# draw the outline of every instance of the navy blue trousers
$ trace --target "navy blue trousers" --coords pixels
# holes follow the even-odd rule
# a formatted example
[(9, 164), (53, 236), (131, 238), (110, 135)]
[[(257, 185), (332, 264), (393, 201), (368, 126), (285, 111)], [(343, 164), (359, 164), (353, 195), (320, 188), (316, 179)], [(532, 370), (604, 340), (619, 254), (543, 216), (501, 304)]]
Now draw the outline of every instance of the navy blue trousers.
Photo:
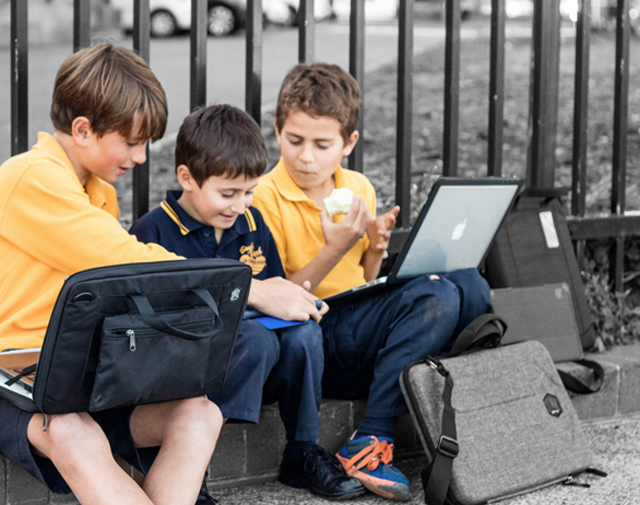
[(318, 324), (312, 322), (272, 331), (252, 319), (241, 323), (238, 337), (228, 365), (225, 382), (221, 390), (207, 397), (219, 406), (224, 418), (258, 423), (261, 405), (277, 401), (288, 441), (314, 441), (318, 438), (320, 430), (319, 410), (321, 397), (321, 379), (324, 362), (322, 348), (322, 333)]
[(411, 362), (429, 355), (438, 355), (470, 321), (489, 310), (490, 291), (488, 285), (476, 269), (466, 269), (447, 274), (436, 281), (423, 277), (368, 297), (357, 303), (333, 308), (324, 316), (320, 323), (323, 333), (325, 356), (325, 365), (322, 383), (322, 397), (344, 399), (367, 398), (366, 416), (391, 417), (405, 413), (406, 407), (399, 384), (399, 377), (403, 369)]

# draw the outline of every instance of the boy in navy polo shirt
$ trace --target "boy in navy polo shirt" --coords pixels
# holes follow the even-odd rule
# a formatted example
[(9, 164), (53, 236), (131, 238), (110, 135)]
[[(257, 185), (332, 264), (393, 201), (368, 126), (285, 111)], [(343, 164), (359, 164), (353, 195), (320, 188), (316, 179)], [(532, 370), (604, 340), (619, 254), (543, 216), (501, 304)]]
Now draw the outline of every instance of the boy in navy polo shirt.
[(287, 444), (281, 466), (281, 482), (297, 487), (307, 486), (312, 492), (332, 499), (346, 499), (364, 493), (364, 488), (358, 480), (348, 477), (336, 457), (316, 444), (320, 429), (319, 410), (321, 395), (321, 380), (324, 363), (321, 331), (318, 322), (327, 309), (326, 303), (319, 312), (315, 307), (315, 297), (305, 289), (287, 281), (274, 240), (259, 211), (251, 206), (254, 189), (267, 164), (268, 159), (259, 127), (249, 115), (227, 104), (198, 110), (185, 119), (178, 134), (175, 157), (176, 174), (183, 191), (167, 191), (167, 199), (130, 229), (141, 241), (156, 243), (177, 254), (190, 258), (222, 258), (238, 260), (252, 266), (254, 283), (269, 283), (269, 299), (256, 308), (268, 315), (291, 321), (313, 321), (271, 331), (255, 320), (243, 320), (229, 365), (225, 383), (221, 390), (208, 398), (218, 405), (225, 419), (258, 422), (261, 404), (277, 401), (286, 432)]

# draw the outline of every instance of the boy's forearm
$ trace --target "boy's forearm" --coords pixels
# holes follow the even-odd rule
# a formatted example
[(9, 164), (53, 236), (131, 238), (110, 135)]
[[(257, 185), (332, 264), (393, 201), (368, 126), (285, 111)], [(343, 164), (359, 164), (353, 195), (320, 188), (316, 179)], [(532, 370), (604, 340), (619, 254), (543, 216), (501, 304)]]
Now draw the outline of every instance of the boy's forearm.
[(376, 251), (368, 248), (363, 256), (361, 264), (363, 266), (365, 279), (368, 282), (375, 279), (378, 275), (384, 255), (385, 251)]
[(310, 291), (313, 292), (337, 264), (342, 260), (343, 256), (335, 253), (330, 250), (325, 246), (320, 251), (307, 265), (298, 271), (288, 276), (289, 280), (301, 286), (304, 281), (309, 281), (311, 285)]

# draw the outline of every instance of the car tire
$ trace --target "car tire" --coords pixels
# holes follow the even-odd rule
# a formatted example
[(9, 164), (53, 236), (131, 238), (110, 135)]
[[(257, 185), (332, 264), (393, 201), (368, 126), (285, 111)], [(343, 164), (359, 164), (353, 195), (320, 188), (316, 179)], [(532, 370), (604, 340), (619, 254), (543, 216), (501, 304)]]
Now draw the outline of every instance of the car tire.
[(150, 33), (152, 37), (159, 38), (167, 38), (177, 33), (177, 24), (176, 20), (172, 14), (165, 10), (158, 10), (151, 13), (150, 20)]
[(237, 24), (237, 17), (235, 11), (226, 5), (222, 4), (215, 4), (209, 6), (207, 24), (208, 33), (213, 36), (220, 37), (226, 36), (235, 31)]

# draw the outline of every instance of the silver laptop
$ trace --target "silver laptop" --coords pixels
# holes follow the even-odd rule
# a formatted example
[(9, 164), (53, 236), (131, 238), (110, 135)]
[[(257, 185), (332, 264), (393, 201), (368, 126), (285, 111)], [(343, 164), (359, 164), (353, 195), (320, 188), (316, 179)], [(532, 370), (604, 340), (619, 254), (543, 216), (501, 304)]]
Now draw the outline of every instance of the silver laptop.
[(352, 302), (398, 283), (407, 282), (422, 275), (447, 273), (455, 270), (479, 267), (488, 253), (497, 233), (517, 195), (522, 181), (515, 179), (487, 178), (478, 179), (446, 178), (442, 177), (435, 182), (389, 275), (324, 299), (331, 306)]
[(15, 392), (27, 397), (32, 397), (35, 375), (35, 370), (31, 370), (38, 360), (40, 355), (41, 348), (29, 348), (31, 349), (7, 350), (0, 352), (0, 386), (11, 389)]

